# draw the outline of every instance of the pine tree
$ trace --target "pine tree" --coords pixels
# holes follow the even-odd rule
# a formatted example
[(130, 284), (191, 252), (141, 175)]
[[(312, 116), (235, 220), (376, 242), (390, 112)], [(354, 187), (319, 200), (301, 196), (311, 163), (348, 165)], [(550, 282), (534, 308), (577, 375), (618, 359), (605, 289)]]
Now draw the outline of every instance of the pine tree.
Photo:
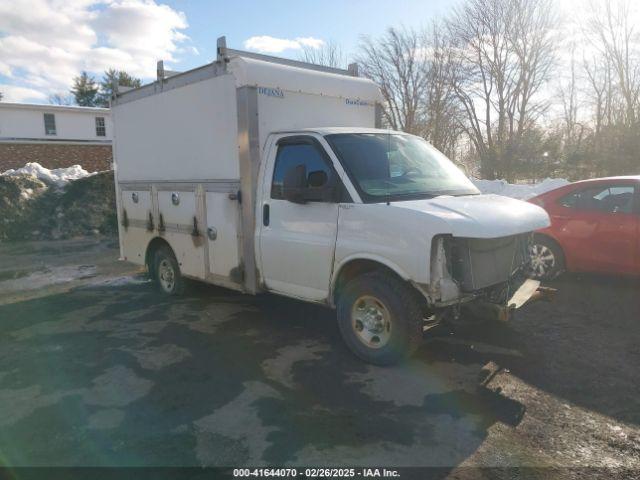
[(76, 103), (80, 106), (85, 106), (92, 107), (97, 105), (98, 87), (93, 77), (88, 75), (87, 71), (83, 71), (80, 76), (74, 78), (73, 88), (71, 89), (71, 93), (74, 97)]
[(100, 82), (100, 92), (98, 96), (98, 104), (101, 106), (108, 107), (113, 91), (113, 86), (115, 85), (136, 88), (141, 87), (141, 80), (132, 76), (124, 71), (119, 71), (115, 69), (109, 69), (104, 72), (104, 76)]
[(4, 96), (2, 92), (0, 92), (0, 100), (1, 102)]

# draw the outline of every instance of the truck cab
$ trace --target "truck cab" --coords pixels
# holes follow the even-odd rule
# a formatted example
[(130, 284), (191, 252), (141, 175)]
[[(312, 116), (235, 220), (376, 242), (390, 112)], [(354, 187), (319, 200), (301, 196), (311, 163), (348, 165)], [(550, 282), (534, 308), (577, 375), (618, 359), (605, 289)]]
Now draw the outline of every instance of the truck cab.
[[(412, 309), (420, 312), (418, 325), (404, 325), (403, 329), (415, 329), (415, 338), (420, 338), (426, 315), (436, 321), (444, 314), (451, 314), (454, 305), (490, 300), (492, 294), (497, 305), (508, 300), (507, 295), (515, 293), (525, 272), (529, 231), (549, 221), (543, 211), (519, 201), (480, 193), (471, 181), (442, 154), (419, 137), (381, 129), (319, 128), (275, 133), (269, 136), (258, 183), (259, 189), (256, 217), (261, 219), (256, 230), (256, 251), (263, 290), (338, 308), (343, 335), (352, 348), (369, 361), (383, 363), (401, 347), (393, 344), (393, 317), (410, 318)], [(407, 342), (399, 349), (405, 351), (412, 346)], [(396, 303), (390, 293), (405, 300)]]
[(401, 132), (380, 129), (380, 93), (374, 82), (357, 76), (357, 68), (340, 70), (227, 49), (223, 37), (218, 44), (218, 60), (188, 73), (166, 75), (159, 64), (157, 81), (135, 90), (115, 94), (112, 103), (115, 132), (114, 151), (121, 257), (145, 266), (164, 294), (180, 294), (186, 277), (250, 293), (274, 293), (335, 308), (342, 337), (354, 353), (366, 361), (384, 365), (398, 362), (417, 348), (426, 329), (462, 312), (490, 311), (497, 317), (526, 302), (539, 285), (525, 278), (531, 232), (549, 225), (547, 213), (536, 205), (493, 195), (482, 195), (464, 173), (424, 139)]

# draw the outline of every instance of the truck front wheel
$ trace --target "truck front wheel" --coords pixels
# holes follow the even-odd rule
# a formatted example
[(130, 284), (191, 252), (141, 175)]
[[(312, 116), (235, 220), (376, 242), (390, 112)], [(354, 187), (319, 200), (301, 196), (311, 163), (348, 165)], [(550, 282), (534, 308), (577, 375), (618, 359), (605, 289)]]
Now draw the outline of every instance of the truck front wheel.
[(418, 347), (422, 339), (423, 316), (419, 295), (400, 280), (383, 272), (372, 272), (358, 276), (347, 282), (338, 299), (337, 312), (339, 328), (345, 342), (356, 355), (367, 362), (378, 365), (391, 365), (397, 363), (412, 354)]
[(173, 252), (168, 246), (161, 246), (155, 251), (153, 273), (154, 279), (160, 290), (162, 292), (168, 295), (180, 295), (184, 290), (184, 280), (180, 272), (179, 265)]

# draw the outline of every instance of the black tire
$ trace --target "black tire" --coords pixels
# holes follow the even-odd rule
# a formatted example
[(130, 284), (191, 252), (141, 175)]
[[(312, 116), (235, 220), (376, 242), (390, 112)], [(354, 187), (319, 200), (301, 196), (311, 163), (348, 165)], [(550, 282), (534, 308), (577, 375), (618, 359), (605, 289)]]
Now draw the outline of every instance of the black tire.
[(165, 245), (158, 248), (154, 255), (153, 269), (151, 273), (158, 288), (164, 294), (173, 296), (183, 294), (185, 285), (184, 279), (181, 274), (179, 265), (171, 248)]
[(531, 259), (530, 274), (533, 278), (541, 280), (552, 280), (565, 270), (565, 261), (563, 252), (560, 246), (553, 240), (545, 236), (539, 235), (535, 235), (530, 248)]
[[(382, 366), (396, 364), (411, 355), (418, 347), (422, 341), (423, 323), (424, 319), (422, 304), (418, 293), (396, 278), (383, 272), (371, 272), (356, 277), (346, 283), (338, 300), (337, 313), (339, 329), (346, 344), (358, 357), (369, 363)], [(359, 315), (370, 315), (367, 310), (379, 308), (378, 313), (387, 318), (382, 321), (389, 324), (389, 328), (382, 328), (376, 322), (374, 330), (381, 332), (375, 341), (376, 334), (372, 330), (364, 326), (357, 312), (366, 312)], [(367, 335), (374, 335), (368, 343), (362, 338)], [(371, 318), (367, 316), (366, 323), (370, 325)]]

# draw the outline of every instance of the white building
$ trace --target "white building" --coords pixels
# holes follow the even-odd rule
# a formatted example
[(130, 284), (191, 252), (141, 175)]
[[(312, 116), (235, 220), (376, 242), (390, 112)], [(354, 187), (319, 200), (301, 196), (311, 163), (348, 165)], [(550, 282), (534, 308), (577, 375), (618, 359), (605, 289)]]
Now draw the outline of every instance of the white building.
[(37, 162), (48, 168), (56, 168), (79, 164), (89, 171), (103, 170), (111, 168), (111, 143), (113, 131), (109, 109), (67, 106), (8, 103), (0, 102), (0, 172), (13, 168), (18, 168), (29, 162)]

